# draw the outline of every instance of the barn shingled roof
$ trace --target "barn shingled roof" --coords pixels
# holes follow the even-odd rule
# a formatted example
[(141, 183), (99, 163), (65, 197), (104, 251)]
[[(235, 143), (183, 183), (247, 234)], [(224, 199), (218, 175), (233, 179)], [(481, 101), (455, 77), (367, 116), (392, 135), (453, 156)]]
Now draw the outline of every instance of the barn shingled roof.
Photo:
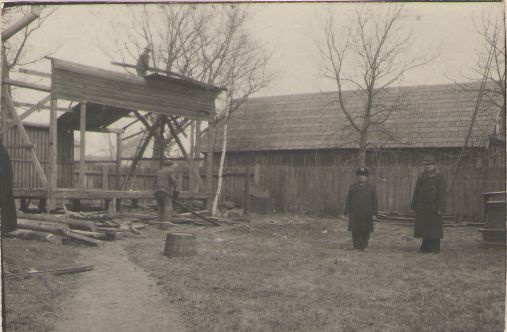
[[(350, 125), (339, 106), (336, 92), (317, 93), (250, 98), (229, 118), (227, 151), (255, 151), (320, 149), (339, 148), (357, 148), (359, 135)], [(384, 119), (387, 112), (381, 108), (402, 95), (401, 104), (398, 110), (392, 112), (384, 123), (370, 127), (369, 142), (372, 146), (388, 148), (433, 147), (462, 147), (476, 103), (479, 85), (474, 83), (467, 84), (455, 84), (391, 88), (379, 98), (374, 112), (382, 111), (375, 116)], [(488, 95), (484, 97), (473, 128), (469, 146), (480, 147), (486, 145), (488, 137), (492, 134), (498, 117), (498, 108), (491, 101), (492, 96)], [(356, 119), (361, 113), (361, 100), (355, 91), (344, 91), (347, 106)], [(219, 127), (215, 151), (221, 151), (222, 133)], [(487, 88), (495, 88), (492, 83)]]

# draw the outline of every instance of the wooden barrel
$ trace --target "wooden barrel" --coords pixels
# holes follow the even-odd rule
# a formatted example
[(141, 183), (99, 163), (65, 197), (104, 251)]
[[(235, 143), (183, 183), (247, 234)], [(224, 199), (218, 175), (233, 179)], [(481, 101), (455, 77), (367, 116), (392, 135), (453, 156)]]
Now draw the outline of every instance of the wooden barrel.
[(197, 255), (197, 244), (195, 235), (190, 233), (168, 233), (166, 239), (165, 246), (164, 255), (168, 257), (184, 257), (193, 256)]

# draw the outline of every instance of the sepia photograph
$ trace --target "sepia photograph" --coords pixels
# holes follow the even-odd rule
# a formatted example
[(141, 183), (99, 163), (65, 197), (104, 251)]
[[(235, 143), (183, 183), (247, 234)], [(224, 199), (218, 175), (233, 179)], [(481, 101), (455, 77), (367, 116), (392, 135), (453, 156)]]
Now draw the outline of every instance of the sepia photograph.
[(506, 310), (506, 85), (505, 2), (272, 2), (4, 3), (1, 14), (0, 192), (2, 328), (8, 332), (196, 331), (387, 331), (505, 331)]

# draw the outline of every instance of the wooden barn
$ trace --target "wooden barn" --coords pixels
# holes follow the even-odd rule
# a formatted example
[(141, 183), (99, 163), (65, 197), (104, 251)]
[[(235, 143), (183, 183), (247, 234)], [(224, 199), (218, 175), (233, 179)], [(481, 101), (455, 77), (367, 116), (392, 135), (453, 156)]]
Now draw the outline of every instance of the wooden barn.
[[(444, 85), (404, 87), (391, 89), (378, 100), (379, 108), (396, 100), (400, 100), (398, 109), (391, 112), (384, 122), (372, 126), (369, 135), (367, 162), (379, 192), (381, 209), (385, 211), (399, 211), (408, 210), (412, 191), (421, 169), (420, 164), (423, 155), (429, 153), (436, 155), (441, 170), (453, 184), (449, 189), (449, 213), (468, 218), (480, 218), (482, 214), (481, 192), (502, 189), (505, 184), (505, 140), (494, 138), (502, 136), (501, 115), (493, 96), (485, 95), (472, 127), (470, 140), (458, 167), (458, 160), (471, 124), (478, 93), (475, 84), (457, 85)], [(226, 166), (250, 166), (256, 168), (256, 184), (271, 192), (272, 211), (289, 212), (307, 212), (336, 215), (341, 211), (348, 186), (354, 181), (354, 169), (358, 145), (358, 136), (339, 107), (336, 92), (251, 98), (232, 114), (228, 124)], [(361, 109), (361, 100), (354, 90), (344, 93), (349, 108), (356, 117)], [(216, 137), (215, 150), (215, 163), (219, 158), (222, 142), (222, 132), (219, 125)], [(233, 184), (225, 188), (225, 196), (234, 197), (241, 195), (241, 188)]]

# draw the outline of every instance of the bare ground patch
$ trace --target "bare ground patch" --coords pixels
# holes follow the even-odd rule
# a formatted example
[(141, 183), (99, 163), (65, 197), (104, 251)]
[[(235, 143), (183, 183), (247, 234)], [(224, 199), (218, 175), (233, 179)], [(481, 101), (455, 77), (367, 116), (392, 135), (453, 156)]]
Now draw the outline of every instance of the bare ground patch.
[(167, 258), (162, 255), (166, 233), (153, 229), (149, 230), (147, 239), (129, 241), (127, 248), (132, 259), (156, 278), (165, 295), (179, 310), (188, 327), (194, 331), (408, 331), (503, 331), (505, 277), (504, 273), (505, 255), (502, 250), (479, 248), (480, 236), (476, 228), (448, 228), (442, 246), (442, 254), (421, 255), (417, 251), (420, 242), (413, 239), (411, 227), (377, 224), (368, 253), (350, 251), (351, 241), (344, 221), (302, 216), (256, 217), (250, 225), (254, 228), (241, 227), (221, 232), (216, 228), (176, 227), (178, 231), (189, 231), (197, 234), (199, 255), (191, 258)]

